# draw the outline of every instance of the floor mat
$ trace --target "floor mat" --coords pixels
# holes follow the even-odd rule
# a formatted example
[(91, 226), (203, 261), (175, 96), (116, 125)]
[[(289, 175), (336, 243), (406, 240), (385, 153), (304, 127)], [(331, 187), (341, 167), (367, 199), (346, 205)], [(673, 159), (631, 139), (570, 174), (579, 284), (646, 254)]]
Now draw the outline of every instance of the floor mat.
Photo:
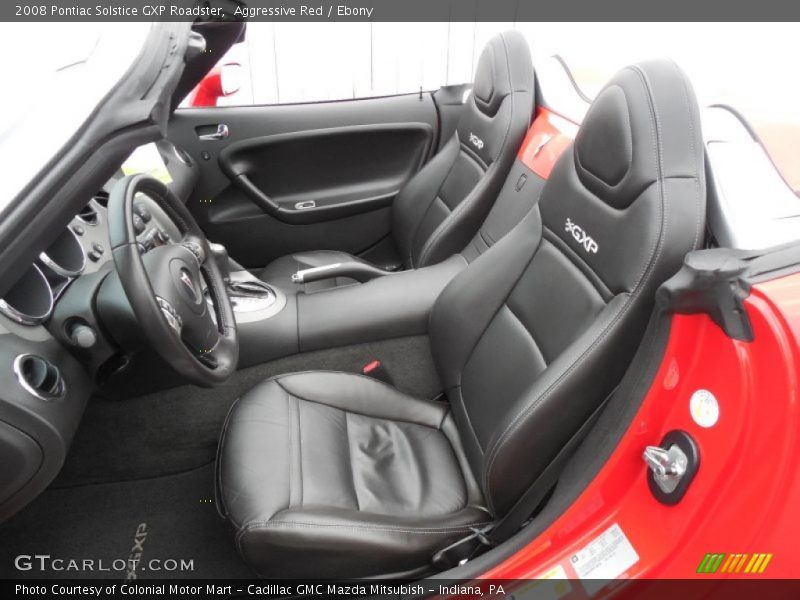
[[(214, 463), (184, 473), (151, 479), (47, 490), (25, 509), (0, 527), (0, 578), (76, 577), (126, 579), (130, 557), (140, 556), (135, 574), (139, 578), (246, 578), (254, 576), (239, 557), (235, 548), (233, 532), (217, 513), (213, 500)], [(48, 568), (39, 571), (39, 562), (22, 560), (22, 568), (32, 562), (31, 570), (17, 570), (14, 562), (18, 555), (50, 555), (46, 561)], [(79, 565), (86, 560), (94, 561), (89, 571), (69, 570), (71, 558)], [(182, 560), (188, 569), (179, 571)], [(60, 564), (52, 559), (66, 559)]]
[(397, 382), (399, 389), (413, 395), (431, 398), (442, 388), (434, 369), (427, 337), (417, 336), (296, 355), (238, 371), (223, 385), (210, 390), (188, 385), (123, 400), (94, 397), (88, 405), (61, 472), (51, 487), (68, 487), (105, 482), (114, 482), (164, 476), (195, 469), (214, 460), (218, 441), (225, 416), (235, 399), (265, 379), (277, 374), (312, 369), (355, 371), (375, 358), (380, 358)]

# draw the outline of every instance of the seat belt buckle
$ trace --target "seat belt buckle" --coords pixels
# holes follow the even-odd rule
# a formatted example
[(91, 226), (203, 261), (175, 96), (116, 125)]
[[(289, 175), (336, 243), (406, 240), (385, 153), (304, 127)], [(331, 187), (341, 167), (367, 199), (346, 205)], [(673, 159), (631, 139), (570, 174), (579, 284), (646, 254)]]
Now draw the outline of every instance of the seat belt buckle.
[(445, 570), (462, 565), (478, 554), (480, 549), (494, 547), (496, 544), (489, 539), (488, 534), (495, 528), (495, 523), (492, 522), (482, 527), (470, 527), (471, 533), (465, 537), (438, 551), (433, 555), (432, 560), (433, 566), (440, 570)]
[(380, 360), (375, 359), (366, 364), (361, 370), (362, 374), (388, 384), (389, 385), (394, 385), (393, 380), (387, 369), (383, 365)]

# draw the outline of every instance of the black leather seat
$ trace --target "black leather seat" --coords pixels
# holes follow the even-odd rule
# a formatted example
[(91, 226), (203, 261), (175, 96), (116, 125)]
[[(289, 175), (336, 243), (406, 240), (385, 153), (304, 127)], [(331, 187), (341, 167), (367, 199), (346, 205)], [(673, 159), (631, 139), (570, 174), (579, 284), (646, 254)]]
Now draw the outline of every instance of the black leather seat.
[(470, 524), (491, 521), (460, 444), (455, 422), (446, 405), (413, 398), (369, 377), (333, 372), (311, 372), (281, 376), (264, 382), (242, 398), (227, 419), (219, 465), (222, 502), (238, 531), (237, 543), (243, 558), (265, 577), (339, 577), (343, 555), (354, 576), (382, 573), (402, 574), (419, 568), (419, 556), (432, 556), (444, 539), (458, 539), (468, 533)]
[[(392, 234), (404, 268), (416, 268), (440, 262), (465, 247), (482, 223), (498, 194), (531, 121), (534, 104), (534, 72), (527, 43), (522, 35), (512, 30), (493, 37), (480, 55), (473, 86), (454, 135), (428, 164), (405, 184), (394, 201)], [(266, 267), (258, 276), (264, 281), (291, 289), (291, 275), (299, 270), (336, 263), (361, 260), (343, 252), (329, 251), (309, 251), (281, 257)], [(309, 284), (306, 291), (355, 282), (347, 277)]]
[(620, 381), (640, 341), (659, 285), (678, 270), (686, 253), (701, 245), (704, 228), (705, 184), (699, 113), (689, 83), (673, 62), (653, 61), (624, 69), (598, 94), (573, 145), (559, 160), (544, 188), (540, 203), (507, 235), (480, 255), (446, 287), (433, 308), (430, 324), (432, 350), (449, 403), (410, 398), (388, 386), (356, 374), (311, 372), (282, 376), (259, 385), (235, 404), (226, 425), (218, 456), (218, 504), (237, 529), (237, 543), (245, 560), (261, 575), (269, 577), (346, 577), (411, 575), (428, 569), (433, 552), (464, 536), (468, 529), (504, 515)]

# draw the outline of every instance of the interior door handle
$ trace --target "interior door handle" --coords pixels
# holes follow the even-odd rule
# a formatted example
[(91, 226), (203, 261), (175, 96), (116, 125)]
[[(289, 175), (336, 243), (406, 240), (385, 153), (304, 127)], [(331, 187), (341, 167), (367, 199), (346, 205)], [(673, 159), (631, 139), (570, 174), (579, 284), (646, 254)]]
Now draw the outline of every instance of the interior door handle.
[(212, 133), (199, 135), (199, 139), (203, 141), (210, 141), (223, 140), (229, 136), (229, 130), (227, 125), (223, 124), (218, 124), (216, 132)]

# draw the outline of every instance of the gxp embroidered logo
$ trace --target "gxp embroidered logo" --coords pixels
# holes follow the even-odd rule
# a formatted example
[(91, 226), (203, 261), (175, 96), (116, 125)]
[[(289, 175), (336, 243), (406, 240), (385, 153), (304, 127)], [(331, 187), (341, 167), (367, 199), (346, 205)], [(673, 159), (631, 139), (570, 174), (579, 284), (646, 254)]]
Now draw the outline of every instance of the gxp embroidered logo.
[(568, 218), (567, 219), (565, 225), (565, 231), (569, 232), (576, 241), (583, 246), (586, 251), (590, 253), (597, 253), (599, 246), (582, 228), (574, 223)]
[(766, 568), (773, 556), (771, 553), (756, 553), (752, 554), (744, 553), (707, 553), (698, 567), (696, 572), (700, 574), (728, 573), (763, 574)]
[(484, 147), (484, 143), (482, 139), (481, 139), (473, 133), (470, 132), (469, 138), (470, 142), (471, 143), (480, 150)]
[(147, 523), (140, 523), (137, 527), (134, 539), (134, 544), (130, 551), (128, 561), (128, 570), (125, 579), (128, 580), (133, 580), (137, 579), (137, 568), (141, 561), (142, 556), (144, 552), (144, 544), (148, 534)]

